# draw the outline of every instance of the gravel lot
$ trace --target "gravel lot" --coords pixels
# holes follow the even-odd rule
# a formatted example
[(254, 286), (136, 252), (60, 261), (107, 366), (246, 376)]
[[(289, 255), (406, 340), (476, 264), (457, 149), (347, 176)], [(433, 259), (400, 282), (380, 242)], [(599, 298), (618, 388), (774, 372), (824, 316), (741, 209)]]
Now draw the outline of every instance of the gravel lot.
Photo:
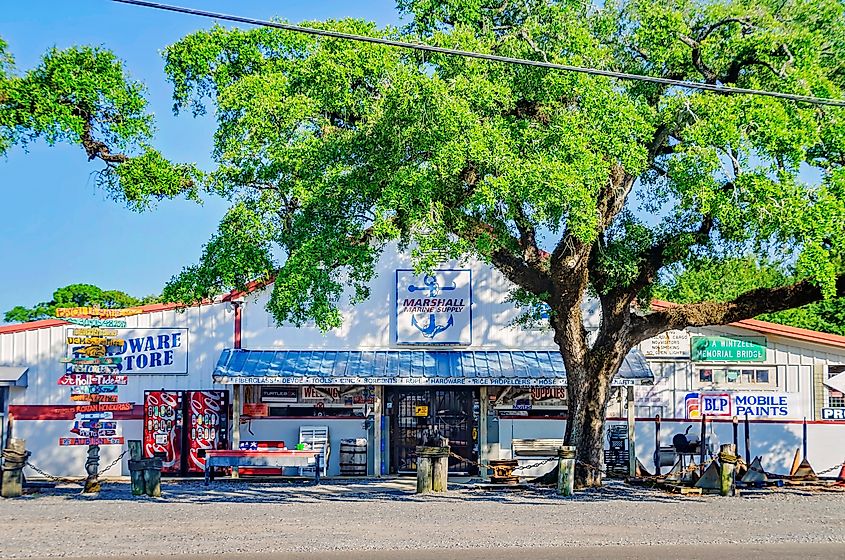
[(814, 493), (796, 490), (754, 493), (739, 498), (679, 497), (611, 482), (606, 488), (565, 500), (544, 489), (515, 492), (492, 492), (459, 485), (445, 495), (420, 497), (413, 494), (412, 479), (377, 482), (327, 483), (316, 487), (296, 484), (216, 482), (207, 490), (200, 481), (164, 483), (162, 499), (132, 498), (127, 483), (107, 484), (98, 499), (82, 497), (77, 488), (63, 487), (19, 499), (0, 501), (0, 557), (65, 556), (69, 557), (152, 554), (194, 554), (291, 551), (479, 548), (683, 544), (805, 542), (845, 544), (845, 493)]

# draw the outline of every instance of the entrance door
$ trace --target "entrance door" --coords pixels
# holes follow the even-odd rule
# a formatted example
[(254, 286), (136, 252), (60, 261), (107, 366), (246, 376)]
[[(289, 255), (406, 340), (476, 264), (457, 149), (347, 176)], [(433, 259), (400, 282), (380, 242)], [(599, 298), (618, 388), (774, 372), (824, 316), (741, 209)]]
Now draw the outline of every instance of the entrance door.
[(416, 447), (424, 431), (432, 427), (437, 427), (439, 433), (449, 439), (451, 451), (465, 459), (449, 458), (449, 471), (455, 473), (478, 474), (478, 469), (474, 463), (478, 461), (478, 390), (471, 388), (448, 389), (430, 388), (388, 388), (386, 397), (389, 407), (391, 451), (391, 473), (410, 473), (416, 470)]

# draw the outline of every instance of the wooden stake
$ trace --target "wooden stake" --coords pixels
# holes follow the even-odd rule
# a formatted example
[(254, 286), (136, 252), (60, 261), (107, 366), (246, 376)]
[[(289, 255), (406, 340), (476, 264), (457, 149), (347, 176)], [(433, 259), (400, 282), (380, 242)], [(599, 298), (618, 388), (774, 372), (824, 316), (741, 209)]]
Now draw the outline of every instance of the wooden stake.
[(420, 456), (418, 453), (417, 460), (417, 494), (424, 494), (432, 492), (433, 485), (432, 464), (432, 458), (427, 456)]
[(629, 386), (626, 391), (627, 409), (627, 424), (629, 460), (629, 476), (635, 476), (637, 464), (635, 428), (635, 414), (634, 391), (633, 386)]
[(724, 496), (735, 495), (734, 475), (737, 460), (736, 451), (736, 446), (733, 444), (722, 444), (719, 455), (720, 463), (720, 495)]
[(146, 493), (143, 470), (135, 468), (135, 462), (142, 460), (142, 442), (139, 440), (129, 440), (128, 445), (130, 456), (130, 469), (131, 489), (132, 495), (138, 496)]
[(572, 496), (574, 489), (575, 464), (576, 448), (573, 446), (562, 446), (558, 451), (558, 472), (557, 493), (564, 496)]

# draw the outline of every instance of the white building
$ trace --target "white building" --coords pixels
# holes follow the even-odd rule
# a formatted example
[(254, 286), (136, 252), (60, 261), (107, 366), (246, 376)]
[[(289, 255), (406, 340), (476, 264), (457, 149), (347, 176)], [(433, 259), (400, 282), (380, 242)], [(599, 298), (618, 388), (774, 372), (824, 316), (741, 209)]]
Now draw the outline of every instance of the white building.
[[(561, 438), (565, 424), (565, 371), (550, 332), (511, 325), (519, 312), (507, 299), (510, 284), (495, 270), (482, 264), (447, 263), (428, 276), (414, 274), (407, 257), (388, 254), (381, 260), (369, 301), (344, 311), (343, 327), (324, 334), (314, 327), (277, 326), (265, 309), (272, 285), (181, 310), (169, 305), (145, 306), (142, 313), (128, 318), (117, 336), (127, 342), (120, 352), (126, 384), (116, 387), (118, 401), (134, 405), (112, 416), (119, 436), (126, 442), (158, 429), (144, 405), (145, 391), (228, 391), (232, 407), (221, 412), (228, 445), (249, 441), (281, 441), (293, 448), (303, 425), (328, 426), (331, 445), (328, 473), (339, 474), (339, 440), (366, 438), (369, 474), (399, 473), (413, 469), (416, 437), (433, 424), (450, 437), (453, 451), (470, 460), (452, 464), (453, 471), (476, 473), (473, 462), (513, 456), (513, 441), (526, 438)], [(630, 353), (614, 384), (634, 387), (637, 455), (649, 467), (655, 447), (655, 415), (661, 415), (660, 445), (669, 445), (673, 434), (691, 425), (697, 434), (699, 412), (707, 413), (709, 441), (732, 442), (733, 416), (750, 417), (752, 455), (764, 454), (764, 466), (774, 471), (787, 471), (807, 420), (809, 461), (820, 470), (843, 462), (845, 429), (843, 396), (824, 385), (845, 368), (845, 338), (757, 321), (743, 321), (732, 325), (667, 334)], [(69, 386), (58, 385), (73, 349), (66, 342), (75, 327), (57, 319), (0, 327), (0, 411), (13, 417), (14, 436), (26, 439), (32, 463), (56, 475), (82, 475), (86, 446), (65, 445), (81, 420)], [(609, 408), (610, 426), (627, 417), (624, 390)], [(101, 465), (108, 465), (126, 446), (102, 446)], [(598, 327), (597, 306), (587, 304), (585, 318), (588, 328)], [(127, 474), (126, 458), (105, 475)], [(176, 419), (176, 425), (189, 426), (189, 415)]]

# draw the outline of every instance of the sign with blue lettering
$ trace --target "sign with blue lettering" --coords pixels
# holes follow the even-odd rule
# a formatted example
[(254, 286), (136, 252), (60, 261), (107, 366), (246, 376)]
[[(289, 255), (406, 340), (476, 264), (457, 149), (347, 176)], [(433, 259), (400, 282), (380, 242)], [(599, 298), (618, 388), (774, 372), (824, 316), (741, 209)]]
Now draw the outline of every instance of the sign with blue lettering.
[[(188, 328), (130, 328), (128, 329), (117, 329), (117, 337), (123, 341), (122, 346), (108, 347), (106, 357), (118, 357), (120, 362), (114, 367), (114, 374), (133, 374), (182, 375), (188, 373)], [(84, 347), (80, 345), (68, 345), (68, 358), (79, 358)]]
[(703, 413), (708, 417), (729, 417), (736, 416), (743, 417), (747, 415), (752, 418), (796, 418), (801, 417), (802, 411), (798, 395), (787, 393), (736, 391), (738, 392), (708, 393), (689, 393), (684, 397), (686, 417), (690, 419), (700, 418)]
[(396, 273), (396, 340), (398, 344), (443, 345), (472, 345), (472, 300), (471, 271), (467, 269), (434, 270), (429, 274), (416, 274), (413, 270), (399, 269)]

